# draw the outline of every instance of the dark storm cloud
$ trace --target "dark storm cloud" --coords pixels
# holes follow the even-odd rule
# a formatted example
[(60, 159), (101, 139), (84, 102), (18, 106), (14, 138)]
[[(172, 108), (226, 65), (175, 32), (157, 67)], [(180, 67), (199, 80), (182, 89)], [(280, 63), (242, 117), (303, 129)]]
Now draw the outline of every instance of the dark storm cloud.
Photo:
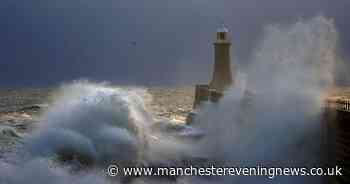
[(129, 0), (106, 0), (102, 1), (92, 0), (63, 0), (59, 1), (49, 0), (30, 1), (12, 0), (1, 1), (0, 16), (0, 87), (13, 86), (26, 86), (49, 85), (84, 77), (94, 80), (104, 80), (111, 81), (116, 84), (141, 84), (145, 85), (154, 84), (192, 84), (199, 81), (205, 81), (210, 77), (205, 74), (210, 71), (213, 56), (211, 43), (217, 26), (224, 22), (233, 34), (235, 58), (243, 65), (249, 55), (261, 33), (263, 26), (272, 23), (285, 23), (321, 14), (334, 19), (340, 33), (342, 53), (350, 52), (350, 26), (346, 22), (349, 17), (350, 2), (346, 0), (312, 0), (304, 1), (271, 0), (267, 1), (255, 0), (151, 0), (147, 1)]

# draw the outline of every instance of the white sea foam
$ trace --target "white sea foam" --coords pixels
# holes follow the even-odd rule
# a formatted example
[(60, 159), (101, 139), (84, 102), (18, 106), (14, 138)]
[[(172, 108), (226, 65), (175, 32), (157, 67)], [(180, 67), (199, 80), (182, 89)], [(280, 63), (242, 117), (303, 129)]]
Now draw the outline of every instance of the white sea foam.
[[(322, 17), (317, 17), (309, 20), (303, 20), (291, 25), (268, 26), (252, 57), (252, 63), (246, 75), (240, 75), (235, 87), (228, 91), (218, 104), (207, 104), (203, 106), (194, 123), (205, 135), (201, 141), (187, 145), (182, 144), (164, 133), (150, 133), (149, 128), (153, 121), (145, 106), (143, 99), (145, 91), (141, 89), (129, 90), (84, 82), (79, 82), (64, 86), (53, 104), (43, 118), (39, 131), (26, 140), (24, 151), (30, 154), (22, 158), (15, 157), (12, 162), (0, 162), (0, 183), (14, 184), (27, 183), (53, 183), (57, 184), (70, 183), (108, 183), (105, 177), (94, 169), (82, 172), (71, 173), (67, 166), (56, 163), (52, 160), (52, 155), (70, 153), (74, 153), (73, 160), (102, 167), (111, 162), (117, 162), (126, 165), (133, 165), (141, 162), (172, 161), (186, 155), (194, 154), (217, 160), (229, 166), (255, 166), (260, 163), (269, 166), (294, 166), (319, 164), (320, 126), (319, 116), (322, 111), (323, 94), (332, 83), (337, 34), (332, 21)], [(221, 177), (208, 180), (189, 177), (178, 180), (187, 183), (281, 183), (317, 183), (318, 178), (283, 177), (267, 181), (261, 177)], [(138, 179), (136, 183), (152, 183), (152, 181)]]
[[(264, 36), (252, 57), (252, 61), (248, 71), (246, 77), (238, 76), (240, 81), (229, 91), (218, 104), (209, 104), (204, 106), (197, 117), (197, 123), (199, 127), (206, 131), (207, 136), (200, 143), (199, 152), (213, 158), (221, 160), (228, 165), (249, 166), (265, 165), (270, 166), (314, 166), (320, 164), (321, 142), (321, 121), (320, 121), (325, 94), (332, 85), (333, 79), (333, 70), (335, 62), (337, 34), (332, 21), (322, 17), (318, 17), (308, 20), (303, 20), (292, 25), (273, 25), (267, 27)], [(298, 177), (279, 177), (268, 183), (316, 183), (320, 179), (316, 177), (302, 178)], [(232, 177), (222, 178), (221, 182), (230, 183), (234, 182), (241, 183), (263, 183), (264, 179), (252, 177)]]

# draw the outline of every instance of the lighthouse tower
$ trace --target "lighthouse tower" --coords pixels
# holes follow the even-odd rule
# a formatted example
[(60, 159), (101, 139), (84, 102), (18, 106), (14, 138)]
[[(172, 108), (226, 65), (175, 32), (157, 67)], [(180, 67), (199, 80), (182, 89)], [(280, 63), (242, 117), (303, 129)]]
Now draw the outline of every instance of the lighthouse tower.
[(217, 30), (216, 36), (216, 40), (214, 44), (215, 52), (215, 61), (213, 74), (212, 79), (209, 85), (210, 88), (213, 89), (217, 90), (218, 92), (222, 92), (226, 89), (231, 86), (233, 82), (231, 70), (230, 55), (230, 50), (231, 42), (229, 37), (229, 33), (228, 29), (223, 26)]
[(231, 41), (230, 41), (228, 29), (223, 26), (219, 28), (216, 34), (216, 40), (214, 43), (215, 58), (214, 69), (212, 79), (208, 86), (207, 84), (196, 85), (195, 91), (195, 95), (194, 108), (195, 108), (201, 104), (201, 102), (208, 101), (215, 102), (219, 101), (222, 96), (224, 95), (224, 91), (230, 87), (234, 82), (232, 78), (230, 58), (230, 53)]

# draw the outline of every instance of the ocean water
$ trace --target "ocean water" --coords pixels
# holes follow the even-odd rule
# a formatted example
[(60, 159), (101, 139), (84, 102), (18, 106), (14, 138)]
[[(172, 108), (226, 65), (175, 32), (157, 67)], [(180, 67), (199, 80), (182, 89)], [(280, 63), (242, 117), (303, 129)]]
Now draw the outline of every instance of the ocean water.
[[(2, 154), (0, 161), (0, 183), (12, 184), (51, 183), (57, 184), (70, 183), (187, 183), (192, 184), (209, 183), (321, 183), (321, 177), (279, 177), (272, 180), (266, 177), (191, 177), (181, 176), (177, 178), (137, 177), (127, 181), (120, 177), (109, 178), (103, 171), (109, 164), (114, 163), (121, 166), (158, 165), (178, 165), (183, 160), (194, 158), (204, 158), (220, 165), (233, 166), (290, 166), (299, 167), (319, 164), (321, 117), (325, 95), (333, 84), (334, 64), (336, 63), (337, 33), (332, 21), (322, 16), (306, 20), (302, 20), (290, 25), (268, 25), (262, 37), (251, 57), (252, 62), (247, 71), (241, 71), (236, 77), (236, 85), (227, 91), (219, 103), (205, 103), (200, 108), (192, 126), (181, 126), (171, 134), (163, 129), (154, 129), (158, 123), (171, 124), (171, 115), (153, 113), (153, 109), (166, 109), (164, 104), (158, 103), (161, 107), (151, 108), (147, 104), (160, 98), (153, 99), (147, 88), (123, 88), (83, 81), (74, 82), (64, 85), (49, 97), (50, 105), (39, 112), (32, 108), (30, 113), (23, 110), (5, 115), (31, 122), (34, 126), (29, 130), (16, 131), (10, 123), (22, 124), (15, 120), (5, 121), (1, 140), (10, 139), (17, 147), (14, 151)], [(171, 108), (181, 114), (187, 112), (192, 102), (185, 101), (182, 107)], [(189, 130), (202, 133), (202, 138), (193, 141)], [(173, 95), (169, 95), (163, 99), (167, 99)], [(164, 91), (160, 96), (166, 96)], [(20, 99), (23, 95), (16, 95)]]

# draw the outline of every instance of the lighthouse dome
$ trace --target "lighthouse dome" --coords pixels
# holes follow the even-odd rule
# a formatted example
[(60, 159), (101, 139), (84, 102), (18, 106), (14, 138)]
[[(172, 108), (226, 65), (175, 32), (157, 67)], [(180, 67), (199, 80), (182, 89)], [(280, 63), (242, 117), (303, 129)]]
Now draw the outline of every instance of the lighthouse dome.
[(226, 33), (229, 32), (225, 25), (223, 25), (217, 29), (217, 32), (222, 32)]

